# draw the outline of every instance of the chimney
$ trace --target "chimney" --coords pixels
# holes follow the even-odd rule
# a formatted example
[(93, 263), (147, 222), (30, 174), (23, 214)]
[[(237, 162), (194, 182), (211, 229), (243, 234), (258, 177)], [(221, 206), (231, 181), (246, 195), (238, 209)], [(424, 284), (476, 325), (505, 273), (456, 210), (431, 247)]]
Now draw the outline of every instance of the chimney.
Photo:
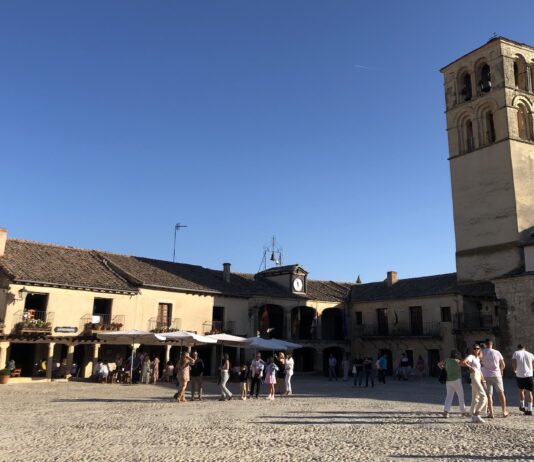
[(5, 252), (5, 248), (7, 239), (7, 229), (1, 228), (0, 229), (0, 257), (3, 257)]
[(230, 273), (231, 264), (229, 263), (223, 263), (223, 279), (226, 283), (230, 283), (231, 281), (231, 271)]
[(397, 272), (395, 271), (391, 271), (387, 272), (387, 285), (390, 287), (397, 283), (398, 279)]

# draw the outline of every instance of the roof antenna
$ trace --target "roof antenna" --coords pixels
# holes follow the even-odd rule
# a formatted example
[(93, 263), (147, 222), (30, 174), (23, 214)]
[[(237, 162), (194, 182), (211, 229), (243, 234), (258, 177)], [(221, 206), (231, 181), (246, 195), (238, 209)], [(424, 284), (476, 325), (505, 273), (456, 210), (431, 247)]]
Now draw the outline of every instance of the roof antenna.
[(174, 238), (173, 257), (173, 263), (175, 262), (176, 246), (176, 239), (177, 231), (178, 231), (183, 228), (186, 228), (187, 226), (180, 223), (178, 223), (175, 225), (174, 234)]

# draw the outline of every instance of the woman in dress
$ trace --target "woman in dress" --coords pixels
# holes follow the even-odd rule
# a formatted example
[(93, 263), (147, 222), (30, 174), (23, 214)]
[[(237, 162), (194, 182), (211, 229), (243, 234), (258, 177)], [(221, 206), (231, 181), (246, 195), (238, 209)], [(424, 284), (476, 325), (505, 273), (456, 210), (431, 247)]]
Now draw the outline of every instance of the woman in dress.
[(173, 381), (174, 371), (174, 365), (170, 359), (167, 363), (163, 373), (162, 380), (163, 381), (167, 382), (171, 382)]
[(177, 366), (177, 379), (180, 384), (180, 389), (177, 395), (177, 401), (181, 402), (185, 402), (185, 395), (188, 384), (190, 380), (190, 367), (193, 363), (193, 359), (189, 355), (187, 351), (184, 351), (181, 355), (180, 359)]
[(282, 396), (286, 394), (285, 378), (286, 374), (285, 366), (286, 362), (286, 358), (284, 353), (280, 352), (275, 358), (275, 363), (278, 369), (276, 373), (276, 383), (279, 395)]
[(264, 383), (268, 385), (269, 395), (265, 398), (269, 400), (274, 400), (275, 394), (276, 374), (278, 370), (278, 366), (274, 362), (274, 358), (271, 356), (268, 361), (268, 364), (266, 368), (265, 377)]
[(455, 395), (457, 393), (460, 410), (463, 416), (467, 416), (465, 407), (464, 394), (461, 376), (461, 362), (456, 351), (452, 350), (449, 358), (438, 363), (438, 367), (447, 371), (446, 388), (447, 392), (444, 407), (443, 416), (448, 419), (451, 406)]
[(150, 359), (148, 354), (146, 354), (143, 361), (142, 366), (142, 371), (141, 382), (145, 384), (149, 384), (150, 382), (150, 366), (151, 364)]
[(421, 378), (423, 375), (425, 368), (425, 362), (421, 355), (419, 355), (415, 368), (416, 368), (416, 371), (418, 378)]
[(480, 345), (474, 344), (470, 355), (461, 362), (462, 366), (469, 368), (470, 372), (472, 395), (471, 409), (472, 421), (476, 423), (482, 423), (484, 422), (480, 415), (487, 405), (487, 397), (482, 382), (483, 378), (481, 370), (481, 362), (480, 364), (481, 350)]
[(285, 379), (286, 395), (292, 395), (292, 390), (291, 379), (293, 375), (294, 369), (294, 360), (292, 356), (292, 354), (288, 354), (286, 359), (285, 366), (285, 373), (286, 371)]
[(156, 355), (155, 354), (152, 363), (152, 380), (155, 385), (158, 382), (159, 378), (159, 367), (160, 361), (158, 356)]
[(224, 354), (220, 370), (220, 376), (221, 380), (220, 384), (221, 390), (221, 397), (218, 401), (225, 401), (226, 399), (231, 400), (233, 395), (226, 386), (230, 376), (230, 367), (229, 354)]

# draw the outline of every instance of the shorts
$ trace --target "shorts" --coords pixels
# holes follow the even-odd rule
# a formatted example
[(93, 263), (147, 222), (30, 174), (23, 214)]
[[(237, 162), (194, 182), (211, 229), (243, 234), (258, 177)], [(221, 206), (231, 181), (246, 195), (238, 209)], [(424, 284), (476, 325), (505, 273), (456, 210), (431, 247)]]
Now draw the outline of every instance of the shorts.
[(525, 377), (523, 378), (517, 377), (517, 385), (520, 390), (524, 390), (533, 391), (534, 385), (534, 378), (532, 377)]
[(487, 392), (488, 396), (492, 396), (493, 394), (493, 388), (495, 387), (496, 391), (500, 393), (504, 392), (504, 388), (503, 384), (502, 377), (484, 377), (486, 384)]

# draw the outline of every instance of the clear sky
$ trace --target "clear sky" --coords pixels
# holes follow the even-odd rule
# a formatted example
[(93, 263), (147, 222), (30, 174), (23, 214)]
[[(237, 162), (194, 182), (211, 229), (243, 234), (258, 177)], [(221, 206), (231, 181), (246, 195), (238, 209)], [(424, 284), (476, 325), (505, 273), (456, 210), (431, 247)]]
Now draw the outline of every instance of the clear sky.
[(441, 67), (487, 41), (494, 33), (534, 45), (534, 30), (525, 18), (534, 18), (534, 1), (464, 1), (218, 0), (16, 1), (0, 3), (0, 223), (14, 237), (172, 260), (174, 223), (188, 224), (177, 236), (177, 260), (217, 268), (227, 260), (235, 271), (257, 272), (264, 245), (274, 233), (284, 249), (284, 263), (302, 263), (313, 278), (352, 281), (360, 274), (364, 282), (383, 279), (387, 270), (398, 270), (400, 278), (454, 271), (454, 242)]

